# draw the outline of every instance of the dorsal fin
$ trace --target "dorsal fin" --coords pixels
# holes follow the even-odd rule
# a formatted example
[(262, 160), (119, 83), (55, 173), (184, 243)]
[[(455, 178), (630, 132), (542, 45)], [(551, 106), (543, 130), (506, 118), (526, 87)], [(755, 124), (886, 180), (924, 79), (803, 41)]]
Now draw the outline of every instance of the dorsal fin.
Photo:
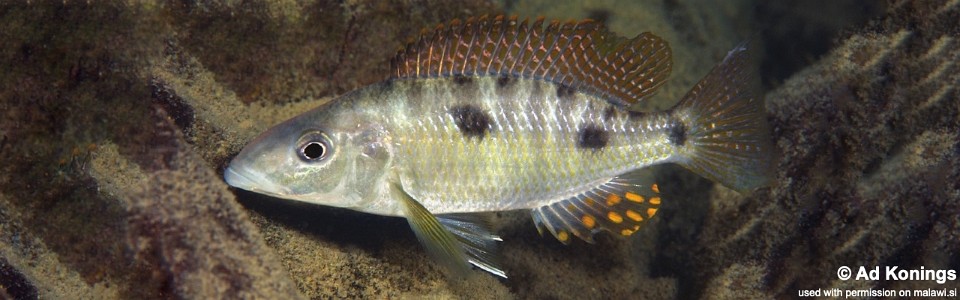
[(630, 39), (623, 38), (606, 30), (602, 25), (591, 20), (562, 23), (554, 20), (544, 27), (544, 18), (539, 18), (530, 25), (526, 19), (519, 23), (515, 16), (508, 19), (501, 16), (490, 19), (485, 16), (477, 19), (471, 18), (464, 22), (455, 19), (446, 26), (441, 24), (432, 32), (424, 31), (418, 41), (412, 42), (395, 57), (393, 62), (394, 78), (431, 78), (457, 75), (502, 76), (542, 79), (602, 97), (620, 105), (633, 104), (649, 96), (664, 83), (672, 68), (671, 50), (665, 41), (648, 31)]

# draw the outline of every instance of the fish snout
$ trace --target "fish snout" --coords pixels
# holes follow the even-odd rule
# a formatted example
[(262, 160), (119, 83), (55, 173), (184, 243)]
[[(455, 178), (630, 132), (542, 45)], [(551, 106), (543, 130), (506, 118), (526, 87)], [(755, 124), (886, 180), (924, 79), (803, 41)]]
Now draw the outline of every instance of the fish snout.
[(231, 166), (227, 168), (224, 172), (224, 178), (227, 184), (234, 187), (246, 190), (255, 190), (257, 186), (257, 182), (251, 179), (246, 173), (242, 171), (238, 171), (236, 167)]
[(224, 179), (228, 185), (237, 188), (254, 192), (273, 195), (282, 195), (288, 190), (278, 185), (261, 174), (256, 172), (252, 172), (245, 168), (231, 165), (224, 172)]

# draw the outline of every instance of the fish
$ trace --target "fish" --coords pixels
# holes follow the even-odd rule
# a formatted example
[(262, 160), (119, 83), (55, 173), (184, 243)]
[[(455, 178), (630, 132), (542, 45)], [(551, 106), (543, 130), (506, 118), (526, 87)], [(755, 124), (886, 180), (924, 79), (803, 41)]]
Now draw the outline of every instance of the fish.
[(486, 16), (448, 22), (426, 31), (400, 51), (391, 62), (391, 73), (382, 81), (349, 92), (265, 131), (244, 147), (223, 172), (229, 186), (274, 197), (406, 219), (428, 254), (451, 274), (464, 275), (475, 267), (506, 279), (496, 251), (501, 240), (482, 213), (515, 210), (528, 210), (540, 235), (547, 232), (565, 245), (575, 238), (591, 243), (595, 234), (604, 230), (619, 236), (630, 236), (655, 215), (663, 200), (657, 179), (641, 175), (650, 165), (676, 163), (708, 179), (745, 194), (769, 184), (772, 170), (772, 145), (762, 99), (751, 94), (752, 73), (747, 63), (750, 54), (745, 43), (737, 46), (673, 107), (664, 111), (644, 112), (632, 109), (638, 103), (650, 100), (672, 70), (672, 53), (668, 43), (651, 32), (642, 33), (631, 39), (623, 38), (593, 20), (563, 22)]

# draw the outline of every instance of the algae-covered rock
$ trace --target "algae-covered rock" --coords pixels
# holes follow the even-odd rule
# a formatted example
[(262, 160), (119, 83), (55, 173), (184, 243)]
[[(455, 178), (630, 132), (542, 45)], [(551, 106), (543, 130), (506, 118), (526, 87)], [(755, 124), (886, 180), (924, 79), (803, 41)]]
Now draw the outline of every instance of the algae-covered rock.
[[(148, 299), (153, 298), (628, 298), (786, 298), (803, 289), (903, 289), (948, 287), (931, 281), (844, 281), (836, 278), (837, 267), (896, 265), (904, 269), (960, 269), (960, 130), (960, 77), (960, 5), (955, 1), (884, 1), (863, 6), (852, 0), (820, 10), (831, 1), (798, 4), (747, 0), (702, 3), (698, 1), (501, 1), (338, 1), (85, 2), (59, 1), (0, 4), (0, 113), (0, 298)], [(418, 244), (404, 220), (280, 200), (228, 188), (221, 179), (222, 168), (250, 139), (270, 126), (350, 90), (385, 78), (392, 54), (424, 28), (449, 20), (504, 12), (522, 16), (566, 19), (595, 18), (627, 37), (649, 30), (669, 41), (674, 52), (673, 78), (645, 109), (667, 109), (734, 46), (744, 41), (757, 50), (768, 112), (780, 159), (774, 185), (743, 196), (674, 166), (656, 169), (665, 200), (657, 217), (628, 240), (600, 233), (595, 244), (576, 242), (568, 246), (538, 235), (526, 212), (495, 213), (507, 281), (477, 271), (465, 280), (449, 281)], [(848, 19), (827, 16), (855, 11), (859, 14)], [(841, 20), (870, 21), (857, 28)]]
[[(35, 3), (5, 3), (0, 6), (0, 61), (5, 62), (0, 78), (3, 117), (0, 121), (0, 166), (0, 288), (4, 297), (128, 299), (157, 298), (283, 298), (352, 296), (383, 296), (451, 291), (440, 285), (429, 291), (413, 289), (400, 282), (377, 286), (374, 293), (357, 280), (341, 288), (349, 293), (309, 293), (310, 287), (282, 263), (289, 260), (262, 233), (269, 225), (258, 226), (221, 179), (220, 166), (250, 138), (269, 124), (315, 104), (323, 98), (379, 79), (387, 66), (382, 64), (421, 27), (448, 19), (492, 12), (491, 4), (443, 0), (423, 6), (399, 2), (363, 2), (185, 3), (108, 2), (80, 3), (55, 1)], [(375, 259), (363, 259), (345, 263), (354, 268), (380, 269)], [(325, 277), (345, 270), (328, 268)], [(411, 274), (399, 274), (409, 283)], [(350, 254), (367, 258), (372, 254)]]
[[(157, 292), (154, 296), (174, 296), (192, 298), (276, 298), (294, 299), (299, 297), (293, 283), (265, 243), (262, 236), (222, 181), (197, 155), (176, 141), (171, 141), (171, 156), (164, 167), (144, 174), (134, 163), (126, 161), (112, 144), (104, 145), (96, 154), (90, 165), (90, 175), (96, 179), (100, 187), (116, 197), (124, 208), (125, 242), (132, 268), (143, 270), (136, 289)], [(182, 140), (173, 124), (163, 124), (167, 120), (159, 119), (156, 129), (168, 138)]]

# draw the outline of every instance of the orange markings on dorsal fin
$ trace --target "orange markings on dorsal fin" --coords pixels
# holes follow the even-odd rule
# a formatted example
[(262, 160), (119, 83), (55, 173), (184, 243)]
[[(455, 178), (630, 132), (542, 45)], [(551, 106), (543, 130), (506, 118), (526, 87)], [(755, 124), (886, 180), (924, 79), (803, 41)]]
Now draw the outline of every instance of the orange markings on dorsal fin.
[(456, 20), (437, 26), (432, 32), (428, 30), (398, 53), (392, 62), (394, 78), (432, 78), (458, 75), (471, 76), (503, 76), (546, 80), (601, 97), (619, 105), (631, 104), (646, 98), (664, 83), (672, 68), (671, 50), (665, 41), (647, 31), (631, 39), (622, 38), (608, 31), (599, 23), (589, 20), (565, 22), (553, 21), (544, 26), (544, 18), (539, 17), (530, 25), (528, 19), (518, 22), (516, 17), (506, 18), (502, 16), (470, 18), (463, 22)]

